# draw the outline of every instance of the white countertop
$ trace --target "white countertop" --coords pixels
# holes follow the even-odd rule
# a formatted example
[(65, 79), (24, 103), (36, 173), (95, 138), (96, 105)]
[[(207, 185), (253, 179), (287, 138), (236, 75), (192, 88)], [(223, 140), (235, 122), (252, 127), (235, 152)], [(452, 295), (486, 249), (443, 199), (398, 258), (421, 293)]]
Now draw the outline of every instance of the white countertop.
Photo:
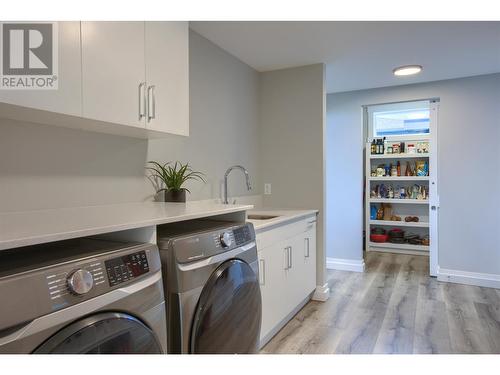
[(247, 211), (247, 215), (261, 215), (278, 216), (275, 218), (264, 220), (257, 220), (247, 219), (247, 221), (252, 223), (256, 232), (262, 231), (271, 227), (277, 226), (306, 217), (311, 216), (316, 216), (319, 211), (317, 210), (295, 210), (273, 209), (254, 209)]
[(204, 201), (194, 201), (185, 203), (174, 203), (154, 202), (134, 203), (68, 208), (18, 212), (0, 213), (0, 250), (36, 244), (94, 235), (138, 228), (230, 213), (244, 211), (252, 209), (253, 205), (228, 205)]

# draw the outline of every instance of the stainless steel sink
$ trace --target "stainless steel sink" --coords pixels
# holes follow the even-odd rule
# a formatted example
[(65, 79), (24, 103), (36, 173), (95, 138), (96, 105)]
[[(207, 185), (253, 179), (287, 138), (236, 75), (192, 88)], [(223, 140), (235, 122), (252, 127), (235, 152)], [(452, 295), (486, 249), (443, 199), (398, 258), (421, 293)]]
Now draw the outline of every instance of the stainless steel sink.
[(248, 216), (249, 221), (250, 220), (268, 220), (273, 219), (278, 217), (279, 216), (268, 215), (250, 214)]

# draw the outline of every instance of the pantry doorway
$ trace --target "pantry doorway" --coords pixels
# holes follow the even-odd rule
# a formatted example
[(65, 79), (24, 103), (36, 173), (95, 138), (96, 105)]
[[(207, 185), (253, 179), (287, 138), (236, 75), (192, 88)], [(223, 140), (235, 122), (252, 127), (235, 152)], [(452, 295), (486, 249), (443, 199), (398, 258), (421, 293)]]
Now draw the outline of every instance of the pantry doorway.
[(364, 165), (365, 189), (364, 199), (365, 235), (365, 252), (373, 251), (428, 256), (430, 275), (437, 276), (438, 260), (438, 217), (439, 211), (437, 146), (439, 99), (433, 99), (377, 104), (363, 106), (364, 142), (365, 161)]

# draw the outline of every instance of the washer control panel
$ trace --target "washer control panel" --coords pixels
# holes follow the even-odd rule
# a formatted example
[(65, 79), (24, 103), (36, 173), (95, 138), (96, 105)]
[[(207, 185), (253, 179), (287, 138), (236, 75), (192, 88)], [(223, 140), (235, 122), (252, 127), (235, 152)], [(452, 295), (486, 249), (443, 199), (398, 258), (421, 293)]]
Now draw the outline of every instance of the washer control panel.
[(237, 228), (233, 230), (233, 233), (236, 245), (239, 246), (243, 244), (252, 240), (253, 238), (252, 234), (249, 227), (246, 225)]
[(104, 261), (110, 287), (114, 286), (149, 272), (149, 266), (145, 251), (138, 252)]

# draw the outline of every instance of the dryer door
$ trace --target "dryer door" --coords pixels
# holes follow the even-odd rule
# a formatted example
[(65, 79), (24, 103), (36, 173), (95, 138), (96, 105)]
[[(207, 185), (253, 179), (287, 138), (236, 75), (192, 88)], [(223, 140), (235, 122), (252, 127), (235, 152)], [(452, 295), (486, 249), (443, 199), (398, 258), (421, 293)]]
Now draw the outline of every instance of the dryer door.
[(190, 348), (192, 353), (253, 353), (258, 349), (261, 320), (261, 298), (258, 277), (247, 263), (238, 259), (231, 259), (220, 265), (210, 277), (202, 291), (195, 314), (192, 326)]
[(96, 314), (71, 324), (61, 330), (36, 349), (33, 353), (48, 354), (130, 354), (162, 353), (160, 344), (157, 340), (155, 335), (147, 326), (137, 319), (127, 314), (110, 312)]

